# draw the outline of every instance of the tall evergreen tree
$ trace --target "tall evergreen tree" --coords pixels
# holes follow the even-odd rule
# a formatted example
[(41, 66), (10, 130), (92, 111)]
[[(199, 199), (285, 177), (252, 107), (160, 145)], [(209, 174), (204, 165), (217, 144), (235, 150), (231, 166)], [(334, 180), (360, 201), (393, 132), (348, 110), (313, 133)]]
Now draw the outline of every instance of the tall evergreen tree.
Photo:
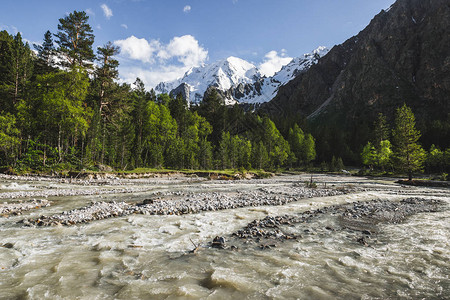
[(388, 140), (389, 138), (389, 127), (387, 123), (386, 118), (382, 113), (379, 113), (378, 118), (375, 120), (374, 125), (374, 140), (373, 144), (374, 144), (376, 149), (379, 150), (381, 145), (382, 140)]
[(9, 112), (15, 113), (16, 106), (23, 97), (27, 84), (31, 77), (33, 69), (33, 56), (28, 44), (23, 42), (20, 32), (13, 36), (10, 35), (5, 31), (0, 32), (0, 108)]
[(393, 139), (395, 148), (395, 156), (399, 169), (407, 172), (409, 180), (412, 180), (412, 176), (413, 172), (418, 171), (422, 169), (426, 154), (422, 147), (417, 143), (421, 133), (415, 128), (415, 117), (410, 108), (404, 104), (403, 106), (397, 109), (395, 122), (395, 126), (393, 130)]
[(145, 126), (148, 115), (147, 105), (149, 101), (152, 101), (151, 96), (145, 91), (145, 87), (143, 82), (140, 78), (136, 78), (136, 80), (134, 83), (134, 87), (132, 96), (133, 100), (133, 108), (131, 114), (132, 114), (135, 132), (134, 139), (134, 161), (133, 165), (136, 167), (141, 167), (143, 163), (143, 146), (145, 137), (147, 134), (147, 127)]
[(94, 42), (94, 37), (92, 27), (88, 24), (89, 16), (83, 11), (74, 11), (65, 17), (59, 19), (58, 32), (55, 36), (57, 38), (56, 42), (59, 46), (58, 50), (63, 56), (62, 65), (71, 67), (78, 66), (89, 68), (91, 68), (95, 57), (92, 46)]
[(54, 65), (55, 64), (54, 57), (56, 53), (54, 43), (52, 37), (52, 33), (48, 30), (44, 35), (44, 40), (42, 45), (33, 44), (33, 45), (37, 52), (37, 58), (35, 66), (35, 75), (41, 75), (55, 70)]
[(102, 47), (97, 47), (97, 59), (101, 65), (96, 69), (95, 74), (99, 84), (99, 99), (98, 108), (101, 115), (105, 107), (109, 105), (108, 97), (107, 92), (113, 84), (114, 80), (118, 78), (118, 70), (119, 62), (112, 57), (120, 53), (120, 49), (118, 46), (114, 46), (110, 41)]

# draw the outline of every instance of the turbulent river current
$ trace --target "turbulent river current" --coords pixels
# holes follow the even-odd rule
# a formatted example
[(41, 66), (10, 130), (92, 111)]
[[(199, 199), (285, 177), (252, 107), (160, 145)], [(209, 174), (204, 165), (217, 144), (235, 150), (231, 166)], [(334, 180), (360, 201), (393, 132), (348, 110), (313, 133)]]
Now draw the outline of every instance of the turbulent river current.
[[(256, 194), (270, 190), (270, 195), (295, 197), (295, 186), (304, 186), (310, 175), (286, 175), (262, 180), (214, 181), (197, 178), (173, 177), (142, 179), (117, 179), (90, 181), (64, 182), (59, 180), (0, 177), (0, 202), (13, 203), (35, 199), (50, 201), (50, 206), (35, 207), (17, 214), (3, 214), (0, 218), (0, 299), (423, 299), (450, 299), (450, 209), (450, 190), (442, 188), (408, 187), (395, 184), (393, 179), (370, 179), (346, 176), (314, 175), (318, 190), (324, 188), (348, 192), (328, 197), (299, 198), (282, 205), (249, 207), (173, 215), (130, 214), (67, 226), (39, 226), (26, 224), (22, 221), (58, 214), (86, 206), (92, 202), (113, 201), (131, 204), (141, 203), (147, 199), (177, 200), (196, 196), (217, 198)], [(361, 243), (362, 233), (340, 228), (334, 217), (326, 214), (303, 224), (289, 226), (289, 233), (299, 238), (287, 239), (269, 247), (263, 247), (257, 242), (236, 238), (231, 235), (254, 221), (270, 216), (296, 215), (330, 206), (360, 201), (381, 200), (399, 201), (411, 197), (445, 201), (441, 210), (414, 214), (398, 223), (379, 223), (376, 232), (368, 233)], [(227, 246), (224, 250), (210, 246), (216, 236), (223, 237)]]

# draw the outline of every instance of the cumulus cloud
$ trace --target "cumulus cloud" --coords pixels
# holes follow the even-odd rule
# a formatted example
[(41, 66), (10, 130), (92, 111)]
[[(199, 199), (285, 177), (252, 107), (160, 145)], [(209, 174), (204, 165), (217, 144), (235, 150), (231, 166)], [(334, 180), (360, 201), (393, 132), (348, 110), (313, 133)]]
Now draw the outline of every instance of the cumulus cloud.
[(280, 55), (279, 55), (277, 51), (273, 50), (269, 52), (265, 55), (263, 63), (260, 64), (259, 69), (262, 75), (268, 76), (272, 76), (277, 72), (285, 65), (289, 63), (292, 59), (292, 57), (288, 57), (286, 54), (286, 50), (282, 48)]
[(166, 44), (161, 43), (159, 40), (152, 40), (140, 39), (134, 36), (129, 37), (124, 40), (118, 40), (113, 43), (121, 47), (121, 55), (123, 59), (128, 59), (135, 60), (134, 65), (132, 61), (125, 64), (121, 64), (120, 71), (122, 80), (129, 83), (133, 83), (137, 77), (141, 78), (145, 83), (147, 88), (155, 87), (160, 82), (174, 80), (182, 76), (189, 68), (199, 66), (207, 60), (208, 56), (208, 51), (202, 47), (196, 39), (190, 35), (186, 35), (179, 37), (175, 37)]
[(191, 6), (190, 5), (186, 5), (183, 9), (184, 14), (185, 13), (189, 13), (191, 10)]
[(159, 41), (153, 40), (149, 42), (143, 38), (139, 39), (133, 35), (124, 40), (117, 40), (113, 43), (121, 47), (121, 52), (130, 58), (136, 60), (138, 60), (144, 63), (151, 63), (155, 61), (153, 55), (160, 47)]
[(101, 7), (103, 11), (104, 15), (107, 19), (109, 19), (113, 16), (113, 12), (112, 11), (106, 4), (102, 4)]
[(201, 47), (196, 39), (191, 35), (186, 35), (179, 37), (175, 37), (164, 47), (158, 52), (158, 57), (164, 60), (172, 58), (177, 58), (177, 60), (183, 64), (188, 67), (198, 66), (206, 60), (208, 55), (208, 51)]
[(121, 24), (120, 26), (126, 29), (128, 29), (128, 26), (125, 24)]

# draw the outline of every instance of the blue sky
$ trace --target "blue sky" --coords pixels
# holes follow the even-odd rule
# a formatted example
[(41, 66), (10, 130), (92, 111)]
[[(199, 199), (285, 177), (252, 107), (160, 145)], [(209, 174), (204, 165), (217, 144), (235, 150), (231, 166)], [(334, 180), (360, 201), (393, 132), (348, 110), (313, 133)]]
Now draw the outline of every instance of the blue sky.
[(131, 82), (139, 75), (150, 88), (161, 81), (171, 80), (182, 75), (188, 68), (232, 56), (240, 57), (257, 65), (265, 64), (268, 76), (292, 58), (307, 53), (321, 45), (329, 47), (341, 43), (363, 29), (377, 13), (391, 5), (395, 0), (317, 0), (313, 1), (297, 0), (132, 0), (87, 1), (45, 0), (40, 1), (2, 0), (2, 9), (0, 13), (0, 29), (4, 29), (13, 34), (20, 31), (25, 39), (31, 42), (41, 42), (46, 29), (54, 33), (57, 29), (58, 19), (75, 10), (83, 10), (88, 13), (95, 36), (95, 46), (100, 46), (111, 40), (121, 46), (122, 50), (119, 56), (121, 80)]

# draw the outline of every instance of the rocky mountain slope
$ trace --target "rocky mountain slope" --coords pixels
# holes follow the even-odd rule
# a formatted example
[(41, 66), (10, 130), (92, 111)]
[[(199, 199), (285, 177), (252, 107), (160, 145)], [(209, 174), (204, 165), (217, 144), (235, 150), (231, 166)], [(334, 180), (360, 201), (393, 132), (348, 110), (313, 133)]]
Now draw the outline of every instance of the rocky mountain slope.
[(280, 86), (285, 84), (310, 67), (317, 62), (319, 58), (323, 56), (328, 52), (327, 48), (322, 46), (313, 51), (300, 57), (295, 58), (272, 77), (263, 77), (256, 66), (244, 60), (234, 57), (229, 57), (223, 60), (207, 65), (190, 69), (182, 78), (171, 82), (163, 82), (157, 85), (155, 89), (156, 93), (171, 93), (176, 95), (181, 93), (183, 97), (191, 102), (196, 103), (200, 102), (208, 88), (213, 87), (224, 100), (226, 104), (243, 103), (260, 103), (270, 101), (276, 94)]
[(383, 10), (375, 16), (368, 26), (357, 35), (334, 47), (316, 64), (280, 88), (276, 97), (270, 102), (262, 106), (263, 111), (278, 119), (295, 118), (307, 118), (312, 129), (319, 136), (328, 130), (339, 132), (343, 137), (341, 142), (355, 149), (367, 140), (369, 129), (378, 113), (382, 111), (391, 121), (395, 113), (395, 109), (405, 103), (412, 108), (425, 139), (425, 133), (434, 135), (434, 140), (442, 141), (442, 146), (448, 146), (450, 139), (448, 127), (450, 111), (450, 0), (399, 0), (387, 10)]

